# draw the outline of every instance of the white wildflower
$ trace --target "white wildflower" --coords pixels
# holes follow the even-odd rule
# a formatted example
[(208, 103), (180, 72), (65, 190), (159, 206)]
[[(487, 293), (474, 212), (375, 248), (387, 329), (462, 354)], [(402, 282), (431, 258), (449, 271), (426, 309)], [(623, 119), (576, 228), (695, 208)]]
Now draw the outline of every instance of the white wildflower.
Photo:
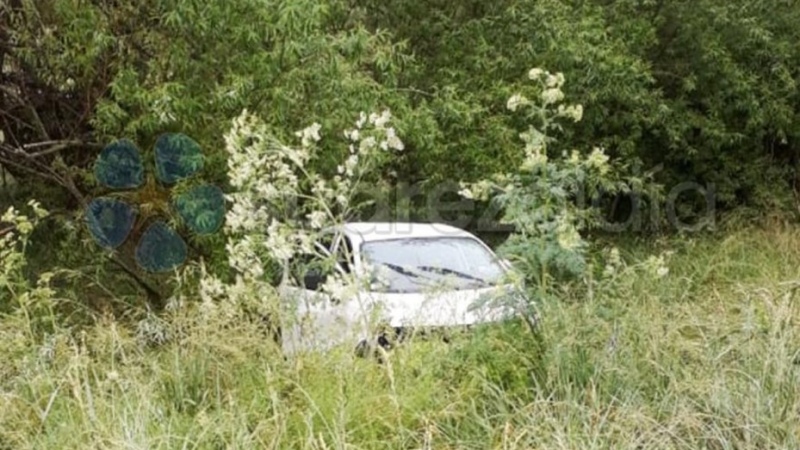
[(669, 269), (666, 264), (665, 259), (663, 254), (659, 256), (651, 256), (645, 261), (644, 265), (647, 271), (653, 276), (657, 278), (663, 278), (669, 274)]
[(576, 166), (580, 163), (581, 157), (580, 159), (580, 154), (577, 150), (573, 150), (571, 153), (570, 157), (567, 162), (572, 165)]
[(279, 261), (290, 259), (294, 254), (294, 249), (290, 241), (287, 236), (288, 233), (283, 228), (280, 222), (273, 218), (271, 223), (266, 232), (267, 236), (265, 247), (272, 257)]
[(467, 199), (474, 199), (475, 197), (473, 193), (465, 183), (460, 183), (462, 188), (458, 192), (459, 195)]
[(587, 166), (595, 168), (603, 174), (606, 174), (610, 169), (608, 164), (609, 158), (604, 152), (601, 148), (595, 147), (592, 152), (587, 159)]
[(267, 201), (276, 199), (280, 197), (281, 193), (280, 191), (274, 183), (267, 180), (263, 179), (255, 186), (254, 191), (259, 194), (260, 198)]
[(302, 130), (295, 133), (295, 135), (301, 138), (302, 146), (305, 147), (309, 147), (312, 143), (317, 142), (321, 139), (320, 132), (321, 128), (320, 124), (316, 122)]
[(345, 161), (344, 168), (344, 172), (348, 177), (352, 177), (359, 162), (359, 154), (351, 154)]
[(609, 252), (604, 268), (603, 272), (604, 276), (609, 277), (615, 274), (620, 267), (621, 269), (623, 262), (619, 251), (616, 247), (612, 247)]
[(548, 88), (560, 88), (564, 84), (565, 80), (563, 73), (559, 72), (555, 74), (548, 74), (545, 83)]
[(400, 151), (404, 150), (404, 145), (397, 135), (394, 128), (391, 127), (386, 130), (386, 142), (389, 148)]
[(580, 105), (569, 105), (571, 106), (559, 105), (557, 110), (558, 116), (566, 117), (571, 119), (575, 122), (579, 122), (582, 118), (583, 114), (583, 106), (579, 104)]
[(359, 149), (359, 153), (364, 154), (368, 153), (372, 149), (376, 148), (377, 144), (377, 141), (374, 136), (370, 136), (360, 142)]
[(364, 112), (360, 112), (360, 114), (359, 118), (356, 122), (356, 127), (359, 129), (363, 128), (363, 127), (367, 120), (367, 116)]
[(309, 220), (309, 224), (312, 229), (320, 229), (324, 226), (326, 218), (326, 214), (322, 211), (314, 211), (306, 215), (307, 219)]
[(224, 292), (224, 287), (221, 281), (215, 277), (207, 275), (200, 279), (199, 294), (201, 299), (205, 302), (209, 302), (221, 296)]
[(520, 94), (513, 94), (507, 102), (507, 108), (511, 111), (516, 111), (520, 105), (521, 107), (529, 102), (525, 97)]
[(343, 207), (347, 207), (349, 205), (349, 201), (346, 195), (342, 194), (335, 195), (335, 199), (338, 204)]
[(542, 152), (534, 152), (527, 155), (521, 166), (522, 170), (528, 171), (540, 166), (547, 164), (548, 158), (546, 154)]
[(572, 113), (568, 115), (576, 122), (580, 122), (582, 120), (583, 114), (583, 106), (580, 104), (569, 107), (567, 110), (568, 113)]
[(541, 76), (545, 74), (544, 70), (540, 68), (533, 68), (528, 72), (528, 76), (530, 80), (536, 80), (540, 78)]
[(11, 205), (6, 211), (0, 219), (0, 222), (15, 222), (17, 217), (18, 217), (18, 213), (16, 209), (12, 206)]
[(297, 246), (299, 253), (309, 254), (314, 252), (314, 242), (311, 236), (304, 232), (298, 230), (295, 235), (295, 242)]
[(471, 184), (463, 183), (460, 184), (462, 188), (458, 193), (462, 196), (468, 199), (485, 200), (489, 198), (495, 186), (490, 180), (480, 180), (479, 182)]
[(16, 227), (19, 232), (24, 235), (28, 235), (32, 232), (34, 227), (32, 223), (24, 216), (20, 216), (17, 220)]
[(378, 129), (382, 129), (388, 124), (391, 119), (391, 114), (390, 110), (386, 109), (379, 115), (374, 113), (370, 115), (370, 122)]
[(567, 219), (562, 217), (559, 221), (556, 231), (558, 244), (564, 249), (570, 251), (576, 249), (581, 243), (581, 238), (576, 228)]
[(360, 137), (360, 133), (359, 129), (353, 129), (351, 130), (346, 130), (344, 133), (345, 137), (350, 140), (356, 142), (354, 141), (358, 141)]
[(322, 290), (330, 295), (335, 298), (343, 298), (346, 291), (345, 287), (341, 281), (337, 279), (333, 276), (326, 277), (326, 279), (322, 287)]
[(618, 248), (614, 247), (610, 250), (609, 254), (608, 263), (615, 266), (621, 266), (622, 264), (622, 259), (619, 251)]
[(552, 87), (554, 88), (549, 88), (544, 90), (541, 94), (541, 98), (546, 105), (554, 104), (562, 100), (564, 96), (563, 92), (557, 87)]

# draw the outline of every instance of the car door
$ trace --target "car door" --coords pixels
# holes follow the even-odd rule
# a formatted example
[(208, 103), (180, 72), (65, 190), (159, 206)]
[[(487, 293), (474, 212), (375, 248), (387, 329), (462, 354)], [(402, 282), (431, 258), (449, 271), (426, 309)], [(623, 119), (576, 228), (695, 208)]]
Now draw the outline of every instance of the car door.
[[(290, 325), (283, 330), (283, 348), (289, 353), (304, 349), (325, 349), (337, 344), (351, 342), (355, 346), (364, 333), (366, 325), (363, 319), (365, 315), (358, 295), (351, 295), (346, 298), (339, 298), (323, 290), (323, 286), (334, 273), (342, 274), (341, 279), (353, 281), (351, 276), (353, 267), (352, 244), (344, 234), (337, 232), (323, 234), (315, 243), (316, 255), (301, 255), (289, 264), (290, 279), (284, 289), (284, 297), (286, 301), (286, 315)], [(351, 292), (357, 292), (353, 289), (347, 290)]]

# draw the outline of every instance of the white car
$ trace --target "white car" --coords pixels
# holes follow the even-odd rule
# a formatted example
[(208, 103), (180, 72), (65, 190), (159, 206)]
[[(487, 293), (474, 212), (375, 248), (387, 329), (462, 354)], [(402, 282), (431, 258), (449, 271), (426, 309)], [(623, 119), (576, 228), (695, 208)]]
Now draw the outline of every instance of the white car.
[[(290, 354), (304, 350), (323, 350), (342, 344), (355, 348), (373, 345), (385, 337), (377, 331), (380, 325), (398, 332), (410, 329), (448, 328), (503, 321), (514, 315), (514, 302), (525, 301), (520, 289), (507, 279), (512, 267), (508, 262), (500, 259), (485, 243), (469, 232), (443, 224), (388, 222), (357, 222), (326, 230), (316, 246), (337, 263), (326, 270), (310, 256), (291, 262), (285, 267), (281, 291), (285, 317), (293, 319), (282, 323), (281, 340), (284, 352)], [(338, 271), (350, 284), (340, 298), (332, 291), (321, 288), (334, 271)], [(296, 266), (313, 268), (302, 273), (293, 271)]]

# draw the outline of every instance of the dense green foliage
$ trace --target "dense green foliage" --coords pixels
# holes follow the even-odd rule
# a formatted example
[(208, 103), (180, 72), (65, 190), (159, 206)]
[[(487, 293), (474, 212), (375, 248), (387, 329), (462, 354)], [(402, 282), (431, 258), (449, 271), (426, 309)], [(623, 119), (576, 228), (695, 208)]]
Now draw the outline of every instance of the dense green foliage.
[(419, 178), (443, 178), (453, 176), (440, 168), (460, 167), (467, 177), (478, 177), (485, 170), (513, 167), (520, 156), (508, 150), (516, 135), (499, 101), (508, 97), (529, 67), (545, 67), (563, 72), (571, 83), (569, 101), (583, 104), (586, 111), (584, 122), (567, 130), (569, 147), (604, 146), (638, 172), (661, 166), (660, 179), (669, 186), (688, 179), (715, 184), (721, 206), (754, 205), (772, 207), (779, 205), (794, 182), (800, 131), (798, 112), (800, 105), (797, 86), (800, 51), (797, 46), (800, 9), (794, 2), (777, 1), (763, 2), (705, 0), (698, 2), (630, 1), (508, 0), (497, 2), (466, 1), (454, 6), (448, 2), (371, 2), (364, 14), (373, 25), (387, 28), (405, 42), (419, 64), (403, 74), (403, 82), (415, 88), (417, 102), (432, 108), (442, 139), (418, 155)]
[[(775, 0), (763, 2), (705, 0), (701, 2), (528, 0), (444, 2), (306, 1), (302, 0), (222, 2), (179, 0), (77, 4), (64, 0), (14, 1), (0, 5), (0, 59), (4, 169), (22, 177), (28, 168), (52, 185), (64, 185), (76, 196), (91, 190), (92, 178), (66, 168), (87, 169), (97, 146), (123, 136), (149, 146), (162, 131), (178, 130), (197, 137), (205, 149), (221, 149), (221, 137), (230, 119), (246, 108), (264, 118), (283, 138), (315, 120), (328, 129), (341, 129), (349, 113), (379, 105), (393, 108), (408, 146), (407, 156), (397, 162), (389, 180), (428, 184), (457, 179), (477, 180), (484, 172), (501, 172), (517, 166), (522, 156), (514, 144), (519, 124), (504, 111), (504, 101), (522, 81), (528, 68), (540, 66), (563, 72), (573, 83), (569, 100), (586, 106), (582, 124), (565, 128), (564, 147), (583, 149), (600, 144), (634, 173), (655, 170), (668, 188), (684, 180), (714, 184), (720, 206), (784, 207), (794, 185), (800, 130), (798, 123), (799, 9), (793, 1)], [(213, 172), (221, 182), (225, 157), (218, 151)], [(52, 158), (60, 155), (67, 167)]]

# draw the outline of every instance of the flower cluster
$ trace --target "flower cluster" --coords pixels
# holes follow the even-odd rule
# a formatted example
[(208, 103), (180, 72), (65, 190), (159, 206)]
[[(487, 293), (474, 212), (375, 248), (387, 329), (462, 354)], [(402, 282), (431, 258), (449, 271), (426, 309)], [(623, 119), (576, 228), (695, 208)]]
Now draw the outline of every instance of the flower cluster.
[[(37, 223), (49, 213), (35, 200), (31, 200), (26, 204), (31, 210), (33, 215), (25, 215), (12, 206), (7, 209), (0, 218), (0, 259), (3, 263), (0, 267), (0, 301), (5, 301), (9, 304), (13, 304), (29, 311), (41, 307), (47, 308), (53, 300), (55, 292), (50, 286), (50, 281), (55, 274), (48, 272), (38, 274), (35, 286), (31, 286), (27, 277), (24, 273), (24, 268), (26, 264), (25, 255), (25, 248)], [(10, 299), (5, 298), (10, 294)]]
[(535, 67), (527, 73), (532, 85), (530, 93), (516, 93), (509, 98), (505, 106), (512, 112), (525, 115), (531, 124), (519, 136), (523, 144), (523, 157), (519, 170), (510, 174), (496, 174), (472, 183), (461, 183), (461, 194), (464, 198), (497, 201), (503, 208), (502, 221), (513, 226), (516, 230), (502, 251), (508, 250), (512, 259), (527, 261), (530, 265), (528, 272), (542, 275), (542, 268), (559, 268), (578, 275), (583, 269), (586, 244), (579, 231), (593, 218), (591, 209), (574, 201), (576, 189), (583, 189), (583, 193), (610, 186), (611, 168), (608, 157), (601, 148), (595, 148), (585, 157), (578, 151), (563, 154), (563, 158), (553, 158), (551, 147), (553, 140), (552, 131), (560, 129), (559, 121), (564, 120), (578, 122), (582, 120), (584, 111), (582, 105), (563, 104), (565, 79), (561, 72), (554, 73)]
[(671, 252), (666, 252), (657, 256), (653, 255), (649, 256), (647, 260), (643, 263), (646, 272), (654, 278), (661, 278), (666, 277), (669, 273), (669, 268), (667, 265), (666, 259), (671, 256)]
[[(245, 297), (270, 298), (263, 293), (271, 288), (263, 279), (265, 263), (272, 261), (284, 264), (298, 254), (320, 254), (320, 250), (314, 246), (315, 237), (320, 230), (341, 220), (351, 210), (350, 200), (364, 175), (393, 151), (402, 151), (405, 147), (391, 123), (392, 117), (390, 110), (369, 114), (361, 112), (353, 127), (341, 133), (348, 150), (346, 159), (339, 164), (335, 174), (327, 177), (309, 170), (309, 162), (317, 155), (324, 133), (320, 124), (315, 123), (295, 133), (300, 145), (291, 146), (278, 141), (269, 131), (268, 126), (246, 110), (232, 122), (232, 127), (225, 137), (229, 176), (233, 190), (226, 197), (231, 205), (226, 216), (227, 251), (230, 265), (237, 273), (235, 283), (225, 284), (210, 275), (204, 275), (200, 284), (200, 295), (205, 304), (221, 297), (235, 304), (246, 301)], [(323, 289), (340, 297), (348, 284), (340, 276), (327, 279)]]
[(4, 271), (4, 276), (8, 276), (7, 271), (23, 262), (24, 255), (18, 249), (19, 245), (25, 242), (35, 226), (35, 221), (44, 217), (48, 214), (46, 210), (42, 208), (38, 202), (34, 200), (29, 200), (28, 205), (33, 211), (34, 219), (22, 213), (12, 206), (8, 208), (4, 214), (0, 217), (0, 248), (0, 260), (3, 261)]

